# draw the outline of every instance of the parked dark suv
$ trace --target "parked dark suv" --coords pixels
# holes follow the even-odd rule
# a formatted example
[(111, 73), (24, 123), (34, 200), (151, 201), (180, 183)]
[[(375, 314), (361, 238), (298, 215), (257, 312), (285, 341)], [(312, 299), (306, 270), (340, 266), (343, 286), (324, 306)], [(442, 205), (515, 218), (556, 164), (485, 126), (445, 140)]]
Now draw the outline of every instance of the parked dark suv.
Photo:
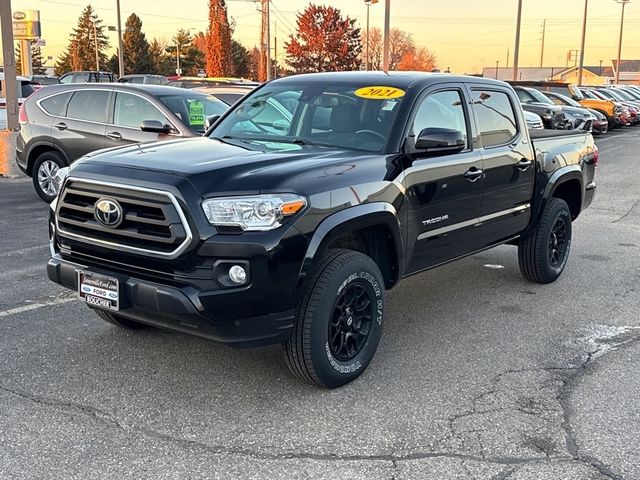
[(52, 201), (57, 192), (55, 176), (59, 168), (67, 165), (84, 155), (95, 150), (127, 144), (183, 137), (194, 137), (204, 134), (207, 117), (224, 113), (227, 108), (226, 104), (208, 95), (190, 90), (154, 85), (115, 84), (97, 84), (51, 85), (33, 94), (22, 106), (19, 117), (20, 129), (17, 144), (17, 163), (22, 170), (33, 178), (34, 187), (39, 196), (48, 202)]

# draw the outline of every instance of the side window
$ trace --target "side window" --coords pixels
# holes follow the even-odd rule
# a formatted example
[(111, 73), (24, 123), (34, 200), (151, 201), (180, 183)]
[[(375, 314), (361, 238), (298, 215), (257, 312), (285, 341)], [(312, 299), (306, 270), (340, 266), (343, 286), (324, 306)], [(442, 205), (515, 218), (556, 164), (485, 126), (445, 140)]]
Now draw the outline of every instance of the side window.
[(65, 84), (69, 83), (72, 83), (73, 78), (73, 74), (69, 74), (62, 76), (59, 80), (61, 81), (59, 82)]
[(74, 93), (67, 107), (67, 117), (74, 119), (91, 121), (101, 123), (107, 123), (107, 110), (109, 98), (109, 92), (103, 91), (79, 90)]
[(121, 126), (133, 128), (138, 128), (143, 121), (148, 120), (156, 120), (164, 124), (169, 123), (166, 118), (157, 108), (144, 98), (134, 95), (123, 93), (117, 93), (116, 96), (114, 118), (114, 124)]
[(438, 92), (430, 95), (424, 99), (418, 108), (416, 115), (413, 121), (411, 134), (417, 138), (422, 130), (426, 128), (445, 128), (457, 130), (463, 132), (468, 148), (468, 136), (466, 119), (461, 94), (458, 90), (452, 90)]
[(40, 104), (41, 108), (45, 110), (49, 114), (55, 116), (64, 116), (64, 109), (68, 100), (71, 96), (72, 92), (67, 92), (61, 94), (55, 95), (47, 98), (41, 101)]
[(504, 92), (484, 90), (473, 90), (473, 102), (483, 145), (486, 148), (493, 146), (503, 145), (508, 143), (516, 137), (518, 131), (516, 118), (514, 109), (508, 94)]
[(535, 100), (529, 93), (524, 90), (523, 90), (516, 88), (515, 91), (521, 103), (530, 103), (535, 102)]

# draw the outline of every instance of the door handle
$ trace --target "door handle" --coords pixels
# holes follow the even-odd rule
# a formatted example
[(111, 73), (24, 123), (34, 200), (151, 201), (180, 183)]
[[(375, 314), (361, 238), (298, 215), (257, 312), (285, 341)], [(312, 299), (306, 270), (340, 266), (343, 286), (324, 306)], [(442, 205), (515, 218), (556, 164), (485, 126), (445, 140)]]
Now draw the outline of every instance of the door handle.
[(465, 172), (464, 174), (464, 178), (471, 182), (475, 182), (476, 181), (482, 176), (484, 170), (480, 170), (475, 167), (472, 167), (472, 168)]
[(61, 131), (66, 130), (67, 130), (68, 127), (66, 123), (62, 122), (58, 123), (59, 124), (54, 125), (54, 127)]
[(521, 159), (516, 165), (517, 168), (522, 171), (526, 171), (532, 164), (532, 162), (531, 160)]
[(107, 137), (115, 141), (120, 140), (122, 139), (122, 135), (118, 132), (111, 132), (106, 134)]

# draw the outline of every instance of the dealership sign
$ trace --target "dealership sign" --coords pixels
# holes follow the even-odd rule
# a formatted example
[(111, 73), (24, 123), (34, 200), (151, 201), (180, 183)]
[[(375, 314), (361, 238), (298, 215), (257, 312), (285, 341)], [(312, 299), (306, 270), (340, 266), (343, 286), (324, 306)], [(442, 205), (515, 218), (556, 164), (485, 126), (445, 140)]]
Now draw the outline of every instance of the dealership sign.
[(38, 10), (23, 10), (13, 12), (13, 35), (15, 40), (32, 40), (40, 38), (41, 34), (40, 11)]

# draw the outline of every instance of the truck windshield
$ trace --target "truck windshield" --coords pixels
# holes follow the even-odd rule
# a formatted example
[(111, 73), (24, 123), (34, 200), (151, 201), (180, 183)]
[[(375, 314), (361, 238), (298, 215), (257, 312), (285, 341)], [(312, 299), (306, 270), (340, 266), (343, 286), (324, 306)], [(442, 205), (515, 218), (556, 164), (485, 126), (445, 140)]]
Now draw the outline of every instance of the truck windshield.
[(380, 152), (385, 146), (405, 92), (396, 87), (373, 87), (348, 84), (307, 84), (298, 86), (288, 83), (284, 85), (272, 84), (259, 89), (239, 104), (215, 127), (210, 136), (223, 141), (238, 141), (248, 148), (279, 150), (285, 145), (297, 150), (305, 145), (372, 152)]

